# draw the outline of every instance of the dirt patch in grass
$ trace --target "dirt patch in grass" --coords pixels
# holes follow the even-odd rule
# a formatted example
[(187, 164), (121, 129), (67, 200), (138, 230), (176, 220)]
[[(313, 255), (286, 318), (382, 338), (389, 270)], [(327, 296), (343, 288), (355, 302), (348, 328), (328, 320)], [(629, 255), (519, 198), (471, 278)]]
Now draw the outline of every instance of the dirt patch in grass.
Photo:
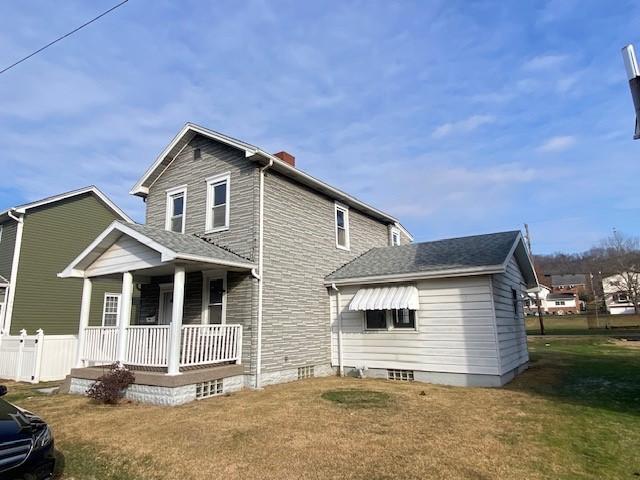
[(610, 343), (617, 346), (634, 349), (640, 349), (640, 340), (635, 340), (615, 339), (611, 339)]
[(337, 390), (332, 390), (322, 393), (321, 397), (326, 400), (333, 402), (345, 407), (354, 408), (383, 408), (388, 406), (390, 397), (388, 393), (378, 391), (354, 389), (341, 389)]

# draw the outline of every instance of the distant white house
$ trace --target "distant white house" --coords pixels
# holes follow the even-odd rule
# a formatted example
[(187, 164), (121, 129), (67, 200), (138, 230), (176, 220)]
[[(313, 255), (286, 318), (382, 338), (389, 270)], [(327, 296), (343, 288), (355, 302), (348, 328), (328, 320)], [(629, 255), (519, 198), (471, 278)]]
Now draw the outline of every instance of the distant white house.
[[(541, 309), (544, 314), (548, 313), (547, 297), (551, 294), (551, 289), (543, 284), (538, 285), (540, 286), (527, 290), (527, 298), (524, 303), (525, 309), (525, 313), (531, 315), (538, 315), (537, 302), (539, 302)], [(537, 292), (537, 298), (535, 297)]]
[[(612, 314), (634, 314), (635, 310), (634, 306), (626, 290), (623, 286), (625, 283), (621, 275), (618, 274), (605, 277), (602, 278), (603, 289), (607, 310)], [(640, 275), (639, 273), (635, 275)]]

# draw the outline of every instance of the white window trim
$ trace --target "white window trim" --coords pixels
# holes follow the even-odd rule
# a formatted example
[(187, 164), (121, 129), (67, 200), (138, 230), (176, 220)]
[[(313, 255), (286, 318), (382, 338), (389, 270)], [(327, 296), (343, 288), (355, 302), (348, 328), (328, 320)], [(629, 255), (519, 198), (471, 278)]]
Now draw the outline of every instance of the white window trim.
[[(230, 222), (230, 172), (210, 177), (205, 179), (207, 187), (205, 233), (213, 233), (228, 230)], [(219, 183), (226, 182), (226, 201), (225, 226), (213, 228), (213, 217), (212, 213), (213, 203), (213, 192), (212, 185)]]
[(106, 305), (107, 301), (107, 297), (118, 297), (118, 308), (116, 322), (116, 327), (119, 326), (121, 313), (122, 299), (120, 293), (115, 293), (105, 292), (103, 301), (102, 322), (102, 326), (105, 327)]
[(210, 298), (209, 285), (210, 280), (223, 279), (223, 285), (222, 308), (221, 323), (222, 325), (226, 324), (227, 293), (227, 272), (211, 271), (210, 272), (204, 271), (203, 274), (202, 299), (201, 312), (201, 324), (209, 324), (209, 302)]
[[(336, 248), (343, 250), (350, 251), (350, 240), (349, 211), (349, 207), (348, 207), (335, 201), (334, 216), (335, 238)], [(339, 244), (338, 238), (338, 233), (337, 212), (341, 210), (344, 214), (345, 226), (345, 235), (346, 245), (343, 246)]]
[[(401, 236), (400, 231), (397, 227), (392, 227), (390, 233), (390, 245), (392, 246), (400, 246), (401, 242)], [(398, 244), (396, 245), (394, 242), (394, 236), (397, 236), (398, 240)]]
[(171, 231), (171, 219), (173, 211), (173, 197), (179, 194), (183, 194), (183, 207), (182, 222), (181, 233), (185, 233), (186, 222), (187, 206), (187, 185), (182, 186), (173, 188), (166, 191), (166, 201), (165, 224), (165, 230)]
[(2, 242), (3, 230), (4, 224), (0, 224), (0, 243)]

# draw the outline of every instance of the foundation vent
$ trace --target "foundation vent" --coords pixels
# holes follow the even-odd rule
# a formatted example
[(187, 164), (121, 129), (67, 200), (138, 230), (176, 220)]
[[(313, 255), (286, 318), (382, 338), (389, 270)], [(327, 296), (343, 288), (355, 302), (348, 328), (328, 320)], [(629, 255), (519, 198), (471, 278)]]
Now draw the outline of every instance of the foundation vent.
[(308, 378), (313, 378), (314, 376), (314, 366), (306, 366), (304, 367), (298, 367), (298, 380)]
[(388, 379), (398, 381), (414, 381), (414, 371), (410, 370), (387, 369)]
[(223, 379), (218, 379), (196, 384), (196, 399), (203, 399), (222, 394), (223, 392)]

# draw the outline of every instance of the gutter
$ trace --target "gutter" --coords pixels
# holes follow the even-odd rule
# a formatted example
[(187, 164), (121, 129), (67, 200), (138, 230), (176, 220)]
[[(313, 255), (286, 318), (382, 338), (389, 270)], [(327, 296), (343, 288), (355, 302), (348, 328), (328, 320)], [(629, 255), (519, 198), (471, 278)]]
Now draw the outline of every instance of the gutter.
[(4, 318), (1, 319), (0, 330), (0, 335), (9, 334), (11, 325), (13, 307), (14, 303), (17, 278), (23, 233), (24, 221), (24, 214), (17, 215), (18, 211), (14, 209), (10, 209), (6, 212), (9, 217), (17, 222), (16, 236), (15, 240), (10, 279), (9, 280), (9, 284), (8, 293), (4, 310)]
[(335, 283), (331, 283), (331, 287), (336, 293), (336, 318), (338, 325), (338, 356), (339, 374), (342, 378), (344, 375), (343, 349), (342, 324), (342, 317), (340, 305), (341, 296), (340, 295), (340, 290), (336, 287)]
[(273, 166), (274, 162), (272, 157), (268, 164), (260, 168), (259, 173), (260, 178), (259, 183), (259, 218), (258, 273), (252, 268), (252, 274), (258, 281), (257, 341), (256, 362), (256, 367), (255, 388), (260, 390), (261, 386), (262, 360), (262, 332), (263, 310), (263, 256), (264, 234), (264, 175), (265, 171)]

